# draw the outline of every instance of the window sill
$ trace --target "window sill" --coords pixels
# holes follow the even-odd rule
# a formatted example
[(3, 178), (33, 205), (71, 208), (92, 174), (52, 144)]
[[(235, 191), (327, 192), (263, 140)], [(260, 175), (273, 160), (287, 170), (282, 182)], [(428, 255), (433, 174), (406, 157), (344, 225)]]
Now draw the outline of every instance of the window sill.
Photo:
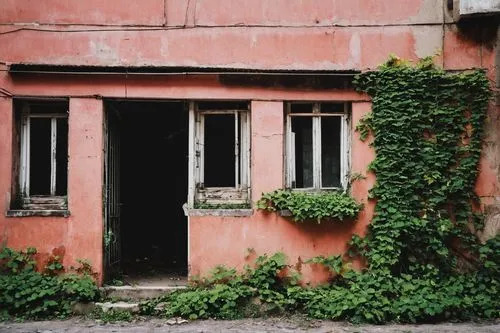
[(248, 217), (253, 215), (253, 209), (198, 209), (188, 208), (187, 205), (184, 205), (183, 208), (185, 216), (206, 216), (229, 217)]
[(70, 214), (69, 210), (8, 210), (6, 213), (6, 217), (68, 217), (71, 215)]

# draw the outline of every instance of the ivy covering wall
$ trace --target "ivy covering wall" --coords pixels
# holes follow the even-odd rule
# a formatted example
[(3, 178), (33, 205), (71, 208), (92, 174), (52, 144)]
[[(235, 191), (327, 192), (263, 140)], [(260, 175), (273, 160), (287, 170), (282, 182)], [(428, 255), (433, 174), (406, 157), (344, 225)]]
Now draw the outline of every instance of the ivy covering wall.
[(377, 71), (363, 73), (356, 78), (355, 83), (359, 90), (367, 92), (373, 99), (372, 114), (368, 121), (362, 122), (358, 128), (366, 133), (368, 127), (373, 132), (376, 157), (370, 167), (376, 174), (377, 182), (370, 195), (377, 200), (375, 215), (370, 226), (370, 232), (366, 242), (370, 250), (365, 252), (371, 269), (383, 269), (395, 272), (404, 272), (421, 265), (433, 265), (443, 271), (455, 271), (460, 260), (469, 256), (472, 263), (478, 250), (479, 242), (473, 231), (481, 228), (482, 218), (475, 208), (479, 202), (474, 190), (482, 144), (483, 126), (490, 96), (489, 84), (484, 72), (478, 70), (458, 74), (448, 73), (434, 66), (431, 59), (425, 59), (413, 67), (397, 58), (393, 57)]

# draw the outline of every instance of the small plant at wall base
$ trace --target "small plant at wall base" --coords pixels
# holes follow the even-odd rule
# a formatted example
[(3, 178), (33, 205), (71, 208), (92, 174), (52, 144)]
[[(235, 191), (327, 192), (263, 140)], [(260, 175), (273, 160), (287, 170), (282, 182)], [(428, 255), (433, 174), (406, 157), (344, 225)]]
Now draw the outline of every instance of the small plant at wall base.
[(77, 267), (74, 272), (65, 272), (59, 256), (50, 257), (42, 273), (37, 271), (34, 256), (37, 252), (34, 248), (19, 251), (5, 247), (0, 252), (0, 320), (14, 319), (41, 319), (66, 317), (72, 314), (72, 307), (75, 302), (85, 302), (94, 300), (99, 297), (99, 292), (92, 274), (78, 273), (89, 269)]
[(358, 204), (349, 194), (342, 192), (334, 191), (309, 193), (303, 192), (296, 192), (288, 190), (280, 190), (282, 189), (267, 193), (263, 193), (261, 198), (257, 203), (257, 208), (272, 212), (287, 210), (292, 214), (294, 222), (303, 222), (309, 220), (315, 221), (319, 223), (324, 220), (342, 221), (346, 219), (354, 219), (362, 208), (362, 205)]
[(243, 273), (239, 273), (234, 269), (230, 269), (223, 266), (217, 266), (211, 273), (209, 277), (196, 279), (190, 289), (177, 291), (154, 300), (147, 301), (140, 304), (141, 313), (147, 315), (154, 314), (168, 317), (177, 316), (190, 319), (234, 319), (252, 316), (258, 316), (266, 314), (281, 313), (291, 307), (290, 299), (286, 297), (287, 289), (296, 287), (296, 280), (293, 274), (289, 274), (291, 267), (287, 266), (285, 254), (279, 252), (272, 255), (262, 255), (257, 258), (253, 267), (247, 266)]

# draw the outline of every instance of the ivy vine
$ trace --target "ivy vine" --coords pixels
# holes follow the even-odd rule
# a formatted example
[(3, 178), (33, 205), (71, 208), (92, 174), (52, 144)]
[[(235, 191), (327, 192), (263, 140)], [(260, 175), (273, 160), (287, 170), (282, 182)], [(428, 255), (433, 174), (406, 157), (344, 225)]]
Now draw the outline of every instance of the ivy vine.
[(484, 122), (490, 94), (489, 84), (484, 72), (477, 70), (460, 73), (449, 73), (433, 65), (429, 58), (413, 66), (394, 56), (378, 70), (360, 74), (354, 79), (357, 90), (366, 92), (372, 97), (373, 107), (369, 120), (360, 124), (361, 138), (367, 138), (367, 125), (374, 136), (373, 145), (377, 156), (369, 168), (376, 173), (377, 183), (371, 191), (371, 197), (377, 199), (375, 215), (369, 227), (369, 232), (364, 244), (370, 268), (390, 272), (410, 272), (430, 265), (444, 273), (456, 271), (461, 258), (467, 257), (472, 258), (479, 250), (478, 238), (470, 231), (470, 225), (481, 223), (481, 216), (475, 213), (474, 205), (478, 203), (474, 190), (481, 150)]
[(347, 193), (338, 191), (312, 192), (297, 192), (285, 189), (281, 189), (266, 193), (263, 193), (261, 199), (257, 201), (257, 208), (263, 210), (273, 212), (285, 210), (289, 211), (292, 217), (295, 222), (315, 221), (319, 224), (322, 220), (341, 221), (348, 219), (354, 219), (362, 208), (363, 206), (357, 203), (354, 198)]

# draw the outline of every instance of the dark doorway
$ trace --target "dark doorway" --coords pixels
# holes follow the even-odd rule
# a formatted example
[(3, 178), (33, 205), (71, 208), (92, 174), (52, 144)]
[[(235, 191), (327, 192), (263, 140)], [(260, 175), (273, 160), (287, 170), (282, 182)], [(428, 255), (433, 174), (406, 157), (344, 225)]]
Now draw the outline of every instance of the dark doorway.
[(108, 101), (107, 110), (116, 114), (118, 119), (120, 136), (119, 178), (120, 206), (120, 216), (121, 270), (125, 276), (148, 276), (160, 274), (187, 275), (187, 220), (181, 207), (187, 201), (188, 165), (188, 113), (183, 102), (134, 101)]

